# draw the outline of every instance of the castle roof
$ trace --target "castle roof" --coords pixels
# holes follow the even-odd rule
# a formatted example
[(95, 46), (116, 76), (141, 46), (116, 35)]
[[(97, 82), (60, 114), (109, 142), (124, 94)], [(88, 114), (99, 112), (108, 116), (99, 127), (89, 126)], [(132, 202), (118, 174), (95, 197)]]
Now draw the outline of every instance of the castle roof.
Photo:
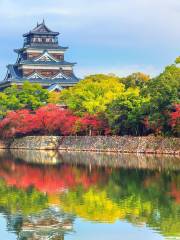
[(16, 65), (9, 65), (7, 66), (8, 70), (8, 80), (6, 79), (1, 83), (9, 82), (19, 84), (23, 84), (23, 82), (28, 80), (30, 82), (35, 83), (39, 83), (42, 85), (49, 85), (49, 86), (53, 84), (65, 84), (69, 85), (77, 83), (79, 80), (73, 73), (69, 76), (67, 76), (64, 74), (60, 75), (56, 77), (56, 76), (52, 78), (43, 78), (39, 77), (35, 78), (22, 77), (22, 76)]
[(27, 37), (29, 35), (50, 35), (55, 36), (59, 35), (59, 32), (55, 32), (50, 30), (45, 24), (44, 19), (43, 22), (40, 24), (37, 23), (37, 25), (34, 29), (23, 35), (23, 37)]
[(28, 49), (29, 50), (39, 50), (37, 49), (42, 50), (49, 50), (54, 51), (52, 50), (57, 51), (57, 50), (61, 51), (64, 51), (68, 49), (68, 47), (56, 46), (46, 45), (42, 45), (36, 44), (38, 45), (33, 44), (35, 45), (28, 47), (26, 46), (22, 48), (16, 49), (13, 50), (17, 53), (25, 52), (24, 51)]
[(26, 60), (22, 60), (17, 64), (22, 65), (39, 65), (37, 66), (41, 65), (44, 66), (45, 64), (45, 66), (49, 65), (54, 66), (66, 66), (64, 65), (68, 66), (72, 66), (76, 64), (77, 63), (73, 63), (65, 61), (56, 61), (58, 62), (52, 61), (42, 61)]

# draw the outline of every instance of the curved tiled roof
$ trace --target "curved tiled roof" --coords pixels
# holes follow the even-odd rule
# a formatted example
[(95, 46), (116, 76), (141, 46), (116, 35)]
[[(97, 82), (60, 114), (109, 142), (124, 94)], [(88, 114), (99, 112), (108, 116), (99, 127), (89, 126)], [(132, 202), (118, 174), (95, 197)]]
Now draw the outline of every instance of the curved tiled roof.
[(74, 84), (78, 82), (80, 80), (73, 74), (67, 78), (65, 77), (57, 78), (51, 79), (53, 78), (28, 78), (22, 77), (19, 71), (18, 70), (16, 65), (8, 65), (7, 67), (8, 69), (9, 77), (3, 81), (3, 83), (5, 82), (20, 83), (22, 84), (24, 81), (28, 81), (32, 83), (38, 83), (46, 85), (56, 84), (61, 83), (68, 84)]
[(32, 45), (34, 46), (26, 47), (28, 46), (19, 49), (15, 49), (13, 50), (17, 53), (20, 53), (26, 50), (26, 49), (35, 50), (33, 49), (39, 50), (37, 49), (43, 50), (41, 49), (48, 50), (52, 50), (50, 51), (56, 50), (54, 51), (61, 50), (66, 50), (69, 48), (67, 47), (58, 46), (44, 45), (36, 45), (38, 46)]
[(32, 34), (42, 35), (46, 34), (44, 35), (52, 35), (56, 36), (59, 35), (59, 32), (54, 32), (49, 29), (45, 24), (44, 19), (43, 22), (41, 24), (37, 24), (37, 25), (34, 29), (27, 33), (23, 35), (25, 37)]
[(12, 78), (18, 79), (22, 77), (19, 71), (18, 70), (17, 66), (13, 65), (8, 65), (7, 68), (10, 75), (12, 79), (14, 79)]
[(52, 61), (46, 61), (48, 62), (42, 61), (26, 60), (22, 60), (17, 64), (23, 65), (27, 65), (25, 64), (30, 65), (59, 65), (57, 66), (61, 65), (65, 66), (63, 65), (71, 65), (71, 66), (76, 64), (77, 63), (72, 63), (65, 61), (56, 61), (58, 62)]

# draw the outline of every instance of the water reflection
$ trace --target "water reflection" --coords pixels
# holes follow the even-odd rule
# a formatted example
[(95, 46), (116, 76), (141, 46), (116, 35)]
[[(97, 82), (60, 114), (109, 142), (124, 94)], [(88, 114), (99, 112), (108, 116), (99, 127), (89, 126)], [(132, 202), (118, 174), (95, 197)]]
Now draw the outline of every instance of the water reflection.
[(102, 167), (114, 167), (112, 168), (121, 167), (126, 168), (157, 169), (161, 170), (162, 169), (169, 169), (180, 170), (180, 157), (171, 155), (151, 155), (153, 154), (147, 155), (141, 154), (137, 155), (133, 154), (128, 154), (106, 153), (82, 152), (68, 152), (64, 151), (58, 152), (54, 151), (20, 150), (12, 149), (11, 152), (13, 158), (22, 160), (29, 163), (40, 164), (46, 164), (52, 165), (60, 163), (79, 164), (88, 166), (92, 165)]
[[(19, 239), (64, 239), (68, 233), (74, 234), (76, 230), (73, 226), (75, 220), (79, 218), (88, 221), (96, 223), (104, 223), (113, 224), (117, 221), (125, 221), (139, 227), (145, 226), (148, 228), (160, 233), (164, 238), (175, 237), (180, 237), (180, 159), (169, 156), (164, 157), (138, 155), (140, 156), (128, 155), (84, 153), (66, 153), (31, 151), (24, 151), (0, 152), (0, 212), (3, 213), (7, 220), (7, 230), (16, 233)], [(53, 159), (53, 164), (51, 165), (51, 159)]]

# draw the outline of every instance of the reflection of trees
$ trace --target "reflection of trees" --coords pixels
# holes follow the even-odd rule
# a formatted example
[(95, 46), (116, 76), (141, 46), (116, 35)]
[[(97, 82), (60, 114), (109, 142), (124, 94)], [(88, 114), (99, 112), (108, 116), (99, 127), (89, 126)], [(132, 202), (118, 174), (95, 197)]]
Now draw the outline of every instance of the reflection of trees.
[(70, 191), (67, 193), (60, 196), (60, 205), (64, 210), (64, 211), (73, 213), (87, 220), (93, 221), (104, 222), (108, 222), (110, 223), (120, 219), (127, 219), (132, 222), (137, 223), (145, 222), (151, 211), (151, 202), (149, 201), (141, 203), (141, 199), (136, 197), (135, 194), (125, 198), (119, 202), (115, 202), (108, 194), (107, 189), (96, 189), (92, 187), (87, 191), (83, 191), (81, 188), (75, 191)]
[(27, 215), (33, 213), (39, 212), (41, 211), (48, 206), (47, 203), (47, 196), (33, 188), (28, 188), (27, 191), (13, 187), (11, 187), (7, 186), (5, 182), (1, 180), (0, 181), (0, 206), (7, 210), (9, 212), (13, 214), (19, 212), (20, 212), (24, 215)]
[(88, 168), (82, 167), (73, 166), (73, 165), (62, 164), (58, 166), (48, 166), (46, 167), (33, 165), (29, 165), (25, 163), (17, 163), (6, 159), (1, 161), (0, 166), (0, 177), (4, 179), (7, 185), (12, 186), (16, 186), (17, 188), (26, 189), (30, 187), (30, 186), (34, 186), (38, 191), (50, 194), (52, 194), (64, 191), (70, 188), (76, 187), (77, 185), (81, 185), (86, 188), (97, 183), (106, 182), (108, 172), (102, 169), (98, 171), (97, 169), (93, 168), (89, 170)]
[(122, 216), (125, 214), (121, 210), (116, 203), (115, 203), (110, 199), (109, 199), (105, 190), (100, 190), (93, 187), (92, 187), (86, 191), (85, 192), (82, 188), (78, 188), (74, 191), (70, 191), (62, 196), (61, 195), (60, 205), (64, 210), (66, 212), (71, 212), (79, 216), (80, 217), (90, 221), (111, 222), (112, 222), (120, 218), (120, 216)]
[(107, 185), (100, 188), (91, 187), (87, 190), (79, 189), (65, 193), (60, 197), (61, 201), (61, 205), (65, 211), (72, 212), (77, 215), (88, 220), (113, 222), (119, 219), (124, 219), (136, 225), (146, 224), (151, 227), (160, 231), (165, 235), (170, 236), (180, 235), (180, 206), (178, 203), (177, 199), (174, 195), (174, 186), (176, 186), (176, 195), (180, 190), (180, 180), (177, 173), (168, 173), (168, 174), (144, 170), (139, 171), (133, 170), (114, 170), (110, 177)]
[(18, 239), (22, 240), (29, 239), (64, 239), (64, 233), (73, 230), (73, 226), (74, 216), (65, 213), (57, 207), (51, 206), (48, 200), (48, 196), (38, 191), (31, 187), (25, 190), (14, 187), (7, 186), (4, 181), (0, 180), (0, 211), (6, 215), (7, 221), (8, 230), (14, 232), (18, 235)]
[[(103, 155), (96, 158), (95, 155), (78, 155), (68, 154), (63, 156), (63, 160), (61, 164), (56, 166), (51, 166), (33, 165), (22, 162), (8, 160), (12, 155), (6, 155), (0, 162), (0, 200), (0, 211), (4, 213), (7, 217), (9, 230), (16, 232), (20, 239), (52, 239), (63, 239), (64, 233), (72, 230), (73, 216), (75, 215), (84, 219), (91, 221), (112, 223), (119, 219), (127, 221), (137, 225), (145, 224), (150, 227), (159, 231), (166, 236), (175, 236), (180, 235), (180, 176), (176, 170), (177, 165), (171, 167), (170, 160), (166, 166), (166, 161), (162, 161), (158, 168), (158, 163), (159, 159), (154, 160), (150, 157), (150, 167), (148, 167), (148, 159), (139, 161), (135, 159), (133, 167), (130, 165), (134, 158), (125, 159), (125, 157), (116, 161), (116, 167), (106, 167), (109, 157)], [(83, 156), (85, 164), (83, 166)], [(118, 166), (124, 166), (119, 169)], [(162, 169), (169, 169), (165, 171)]]
[[(151, 227), (158, 229), (165, 235), (169, 235), (170, 236), (180, 234), (180, 205), (177, 204), (176, 199), (172, 198), (173, 197), (171, 193), (172, 189), (172, 184), (178, 187), (179, 181), (177, 177), (179, 175), (176, 173), (167, 173), (169, 174), (155, 172), (143, 171), (138, 171), (131, 170), (127, 171), (121, 170), (120, 174), (111, 174), (111, 180), (114, 186), (120, 186), (122, 190), (118, 193), (117, 191), (113, 191), (112, 184), (110, 186), (109, 190), (107, 190), (116, 203), (122, 206), (121, 202), (125, 201), (128, 197), (134, 197), (133, 201), (129, 207), (131, 209), (136, 209), (140, 212), (136, 215), (135, 215), (137, 223), (143, 221)], [(127, 214), (126, 218), (130, 221), (134, 221), (134, 214)], [(143, 211), (143, 206), (145, 203), (148, 207), (148, 211)], [(119, 199), (123, 199), (120, 202)]]
[(38, 165), (31, 165), (21, 162), (15, 162), (11, 160), (8, 160), (9, 155), (5, 155), (6, 159), (1, 159), (0, 166), (0, 207), (7, 217), (9, 231), (17, 232), (16, 233), (20, 239), (64, 239), (64, 233), (72, 230), (72, 226), (74, 217), (70, 214), (66, 214), (57, 207), (59, 203), (59, 193), (68, 191), (68, 189), (76, 189), (77, 186), (81, 186), (85, 189), (87, 189), (91, 186), (95, 186), (98, 184), (104, 185), (108, 179), (109, 171), (103, 169), (99, 171), (94, 168), (89, 169), (81, 166), (79, 167), (71, 165), (63, 164), (56, 166), (51, 166), (45, 167)]

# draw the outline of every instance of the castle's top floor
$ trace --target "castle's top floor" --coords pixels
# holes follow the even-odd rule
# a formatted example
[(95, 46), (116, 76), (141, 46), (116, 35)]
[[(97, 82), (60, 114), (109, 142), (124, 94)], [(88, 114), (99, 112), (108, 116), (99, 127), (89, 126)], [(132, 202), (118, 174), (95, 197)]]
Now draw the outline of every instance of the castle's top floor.
[(58, 38), (59, 32), (55, 32), (49, 29), (45, 24), (44, 19), (43, 22), (40, 24), (37, 23), (37, 25), (34, 29), (23, 35), (24, 39), (24, 48), (31, 47), (45, 47), (54, 48), (58, 48)]

